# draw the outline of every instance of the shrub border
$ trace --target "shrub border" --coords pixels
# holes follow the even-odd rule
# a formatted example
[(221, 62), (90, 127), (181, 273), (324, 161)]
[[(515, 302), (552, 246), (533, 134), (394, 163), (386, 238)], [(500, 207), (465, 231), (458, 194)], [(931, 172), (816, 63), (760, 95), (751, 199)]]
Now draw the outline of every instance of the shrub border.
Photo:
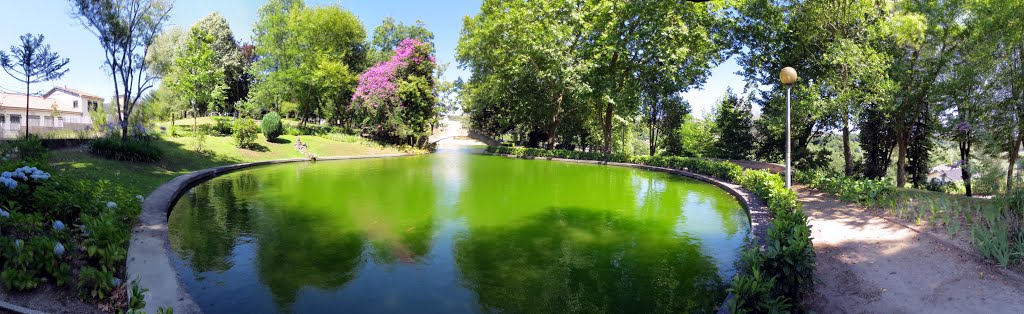
[[(293, 158), (234, 164), (200, 170), (179, 176), (162, 185), (148, 195), (142, 205), (142, 213), (137, 217), (133, 228), (127, 256), (126, 271), (128, 279), (138, 279), (140, 286), (150, 290), (145, 296), (146, 306), (144, 310), (149, 313), (156, 313), (160, 307), (173, 308), (175, 313), (201, 313), (201, 309), (184, 287), (180, 279), (180, 275), (171, 264), (171, 252), (167, 222), (170, 211), (179, 197), (196, 185), (218, 176), (239, 170), (259, 166), (310, 161), (304, 158)], [(415, 156), (416, 154), (401, 153), (377, 155), (321, 157), (317, 161), (370, 159)]]
[[(763, 246), (771, 223), (771, 219), (766, 202), (750, 191), (737, 184), (705, 175), (683, 170), (630, 163), (624, 163), (594, 160), (586, 160), (549, 157), (534, 157), (522, 155), (508, 154), (489, 152), (482, 153), (488, 155), (533, 160), (537, 159), (562, 162), (612, 166), (632, 168), (668, 173), (702, 181), (713, 185), (729, 193), (741, 203), (747, 212), (748, 221), (751, 225), (746, 248)], [(729, 313), (727, 305), (730, 299), (735, 298), (734, 294), (729, 292), (719, 307), (717, 313)], [(747, 267), (736, 267), (741, 272)]]

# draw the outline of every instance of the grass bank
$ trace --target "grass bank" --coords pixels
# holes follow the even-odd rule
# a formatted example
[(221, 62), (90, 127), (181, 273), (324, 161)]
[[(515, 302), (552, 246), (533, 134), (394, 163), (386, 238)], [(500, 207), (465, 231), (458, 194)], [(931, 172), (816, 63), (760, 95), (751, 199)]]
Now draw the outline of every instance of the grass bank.
[(206, 136), (204, 153), (198, 153), (190, 148), (191, 137), (183, 136), (175, 137), (164, 135), (155, 143), (164, 153), (163, 158), (156, 162), (147, 163), (110, 160), (90, 154), (87, 148), (80, 147), (53, 151), (50, 155), (52, 168), (59, 173), (90, 180), (108, 180), (117, 185), (122, 186), (137, 194), (146, 195), (157, 187), (175, 177), (194, 171), (212, 167), (245, 162), (304, 157), (294, 146), (298, 139), (306, 144), (308, 151), (319, 156), (348, 156), (385, 154), (403, 152), (397, 148), (383, 146), (352, 136), (305, 136), (283, 135), (273, 142), (269, 142), (260, 134), (257, 140), (257, 145), (251, 149), (242, 149), (235, 147), (232, 136)]

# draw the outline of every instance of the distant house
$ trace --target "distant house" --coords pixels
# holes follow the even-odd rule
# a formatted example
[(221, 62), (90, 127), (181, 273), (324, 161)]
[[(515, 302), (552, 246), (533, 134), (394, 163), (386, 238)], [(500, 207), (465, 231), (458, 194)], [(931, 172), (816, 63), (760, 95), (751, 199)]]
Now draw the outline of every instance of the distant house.
[(29, 96), (28, 114), (26, 118), (26, 99), (24, 94), (0, 93), (0, 130), (6, 138), (10, 134), (16, 134), (23, 129), (26, 124), (30, 127), (30, 132), (36, 133), (32, 127), (37, 127), (39, 131), (47, 131), (55, 129), (68, 129), (81, 130), (92, 124), (89, 111), (98, 109), (103, 103), (103, 98), (98, 96), (67, 87), (55, 87), (41, 96)]
[(955, 182), (962, 181), (962, 169), (960, 168), (960, 164), (961, 163), (957, 162), (950, 165), (942, 165), (934, 167), (930, 169), (927, 177), (929, 181), (936, 180), (940, 182)]

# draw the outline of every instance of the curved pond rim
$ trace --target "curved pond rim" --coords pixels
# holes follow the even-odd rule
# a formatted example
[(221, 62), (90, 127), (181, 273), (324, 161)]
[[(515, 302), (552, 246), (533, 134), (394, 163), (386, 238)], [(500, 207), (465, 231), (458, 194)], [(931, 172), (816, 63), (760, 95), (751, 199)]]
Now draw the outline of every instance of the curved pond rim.
[[(179, 197), (193, 187), (215, 177), (239, 170), (260, 166), (299, 162), (387, 158), (417, 156), (422, 154), (395, 154), (325, 157), (314, 160), (303, 158), (283, 159), (235, 164), (205, 169), (179, 176), (162, 185), (148, 195), (142, 205), (142, 211), (134, 225), (126, 263), (127, 280), (138, 280), (139, 284), (149, 290), (145, 297), (146, 304), (145, 311), (155, 313), (161, 308), (170, 308), (179, 313), (202, 313), (201, 309), (185, 288), (176, 269), (171, 263), (171, 252), (168, 229), (168, 215)], [(478, 154), (525, 159), (536, 159), (563, 162), (625, 167), (674, 174), (712, 184), (735, 197), (746, 211), (750, 226), (748, 245), (761, 246), (771, 222), (765, 201), (737, 184), (687, 171), (628, 163), (539, 157), (530, 157), (482, 152)], [(725, 305), (733, 296), (730, 292), (719, 309), (720, 313), (727, 312)]]
[(343, 160), (372, 159), (418, 156), (423, 154), (398, 153), (393, 154), (321, 157), (314, 160), (303, 158), (280, 159), (227, 165), (200, 170), (179, 176), (165, 183), (149, 194), (142, 204), (142, 211), (134, 224), (126, 262), (127, 280), (138, 280), (139, 284), (149, 290), (145, 297), (146, 305), (144, 311), (155, 314), (160, 308), (171, 308), (176, 313), (202, 313), (201, 309), (184, 287), (178, 273), (171, 263), (171, 250), (168, 235), (168, 215), (179, 197), (193, 187), (216, 177), (239, 170), (260, 166), (289, 163)]

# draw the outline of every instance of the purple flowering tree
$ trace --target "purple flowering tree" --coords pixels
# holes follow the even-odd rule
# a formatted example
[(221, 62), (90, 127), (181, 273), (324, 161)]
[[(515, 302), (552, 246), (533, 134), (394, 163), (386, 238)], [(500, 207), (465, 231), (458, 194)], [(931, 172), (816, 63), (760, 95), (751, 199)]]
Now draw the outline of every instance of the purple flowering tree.
[(352, 101), (364, 120), (363, 129), (378, 139), (393, 143), (404, 144), (422, 145), (429, 134), (431, 123), (435, 122), (438, 112), (435, 92), (436, 84), (432, 74), (437, 67), (429, 45), (414, 39), (406, 38), (395, 50), (395, 54), (390, 60), (378, 63), (360, 75)]

